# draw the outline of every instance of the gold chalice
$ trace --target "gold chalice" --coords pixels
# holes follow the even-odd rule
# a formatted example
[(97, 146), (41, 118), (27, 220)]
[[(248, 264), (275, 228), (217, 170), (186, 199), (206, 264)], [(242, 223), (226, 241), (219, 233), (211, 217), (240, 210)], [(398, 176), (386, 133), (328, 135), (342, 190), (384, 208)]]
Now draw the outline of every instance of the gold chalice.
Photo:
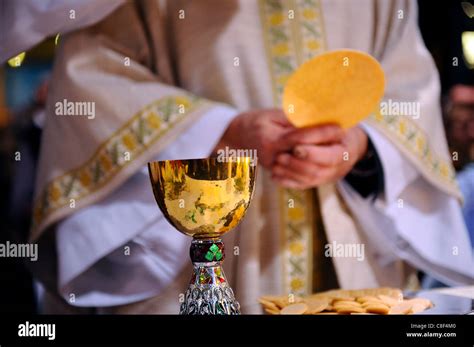
[(168, 221), (179, 231), (193, 238), (190, 249), (190, 254), (194, 269), (191, 281), (180, 309), (180, 314), (240, 314), (240, 304), (235, 300), (233, 292), (228, 284), (221, 265), (224, 258), (224, 245), (220, 237), (238, 225), (244, 216), (252, 196), (256, 171), (256, 159), (248, 157), (236, 157), (220, 158), (157, 161), (148, 163), (150, 179), (157, 204)]

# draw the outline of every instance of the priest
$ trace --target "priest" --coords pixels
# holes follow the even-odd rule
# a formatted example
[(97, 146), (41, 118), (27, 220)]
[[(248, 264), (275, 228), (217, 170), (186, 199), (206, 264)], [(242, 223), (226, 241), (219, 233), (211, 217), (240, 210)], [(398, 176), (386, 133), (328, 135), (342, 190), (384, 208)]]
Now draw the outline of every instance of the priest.
[[(126, 1), (100, 22), (62, 37), (54, 68), (43, 135), (31, 240), (40, 244), (40, 255), (33, 269), (45, 286), (46, 312), (176, 313), (191, 272), (187, 255), (190, 239), (179, 234), (167, 223), (154, 202), (145, 164), (152, 160), (206, 157), (230, 148), (257, 150), (260, 167), (254, 197), (244, 222), (226, 237), (226, 273), (245, 314), (260, 312), (257, 300), (261, 294), (287, 294), (302, 295), (325, 289), (389, 286), (416, 288), (416, 271), (420, 269), (451, 285), (473, 283), (474, 269), (472, 255), (460, 208), (460, 197), (446, 144), (439, 105), (439, 81), (435, 67), (418, 31), (416, 2), (406, 0), (350, 2), (339, 0), (245, 0), (167, 1)], [(348, 47), (369, 53), (381, 62), (386, 75), (385, 101), (419, 104), (418, 115), (400, 116), (376, 112), (359, 125), (346, 131), (332, 124), (296, 130), (281, 111), (281, 92), (290, 73), (306, 60), (325, 51)], [(54, 104), (63, 101), (94, 103), (95, 117), (66, 117), (55, 114)], [(355, 247), (357, 254), (327, 251), (329, 246)]]

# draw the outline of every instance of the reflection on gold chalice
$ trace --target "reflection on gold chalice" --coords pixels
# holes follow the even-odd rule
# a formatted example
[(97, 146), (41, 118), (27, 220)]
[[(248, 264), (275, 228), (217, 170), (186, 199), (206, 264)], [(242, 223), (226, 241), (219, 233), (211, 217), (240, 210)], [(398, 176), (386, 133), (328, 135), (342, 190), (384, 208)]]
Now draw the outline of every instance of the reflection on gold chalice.
[(220, 237), (239, 224), (244, 215), (252, 197), (256, 171), (255, 158), (245, 157), (232, 157), (228, 158), (215, 158), (160, 161), (148, 163), (149, 173), (156, 201), (165, 217), (177, 230), (193, 238), (190, 250), (190, 254), (194, 269), (191, 281), (180, 308), (180, 314), (240, 314), (240, 308), (226, 279), (221, 266), (224, 256), (224, 245)]

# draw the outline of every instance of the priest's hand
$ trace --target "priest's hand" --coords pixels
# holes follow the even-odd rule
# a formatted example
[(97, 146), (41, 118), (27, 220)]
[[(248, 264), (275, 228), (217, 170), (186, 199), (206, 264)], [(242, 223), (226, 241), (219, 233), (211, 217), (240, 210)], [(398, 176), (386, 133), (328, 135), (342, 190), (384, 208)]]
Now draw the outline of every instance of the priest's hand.
[(284, 137), (284, 147), (293, 148), (292, 151), (278, 154), (272, 169), (272, 176), (275, 181), (284, 187), (296, 189), (310, 189), (328, 183), (335, 182), (347, 175), (353, 167), (366, 154), (368, 143), (368, 137), (360, 127), (356, 126), (345, 131), (334, 125), (327, 125), (293, 130)]
[(284, 113), (281, 109), (258, 109), (242, 113), (235, 117), (228, 127), (214, 150), (214, 153), (226, 146), (232, 149), (246, 149), (257, 150), (258, 163), (264, 167), (270, 169), (275, 160), (278, 153), (285, 149), (283, 139), (289, 132), (296, 130), (287, 119)]

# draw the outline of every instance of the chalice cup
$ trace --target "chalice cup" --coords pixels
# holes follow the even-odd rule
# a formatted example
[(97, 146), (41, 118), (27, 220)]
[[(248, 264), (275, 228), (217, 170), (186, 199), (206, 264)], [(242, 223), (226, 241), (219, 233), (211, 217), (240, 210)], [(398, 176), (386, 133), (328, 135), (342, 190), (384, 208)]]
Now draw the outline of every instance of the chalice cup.
[(232, 290), (225, 277), (222, 265), (225, 256), (223, 243), (220, 237), (237, 226), (244, 216), (248, 207), (253, 193), (256, 171), (256, 158), (246, 157), (224, 157), (200, 159), (155, 161), (148, 163), (149, 173), (154, 195), (158, 205), (166, 219), (179, 231), (193, 238), (190, 247), (190, 255), (193, 265), (193, 271), (190, 283), (180, 307), (180, 314), (240, 314), (240, 306), (235, 298)]

